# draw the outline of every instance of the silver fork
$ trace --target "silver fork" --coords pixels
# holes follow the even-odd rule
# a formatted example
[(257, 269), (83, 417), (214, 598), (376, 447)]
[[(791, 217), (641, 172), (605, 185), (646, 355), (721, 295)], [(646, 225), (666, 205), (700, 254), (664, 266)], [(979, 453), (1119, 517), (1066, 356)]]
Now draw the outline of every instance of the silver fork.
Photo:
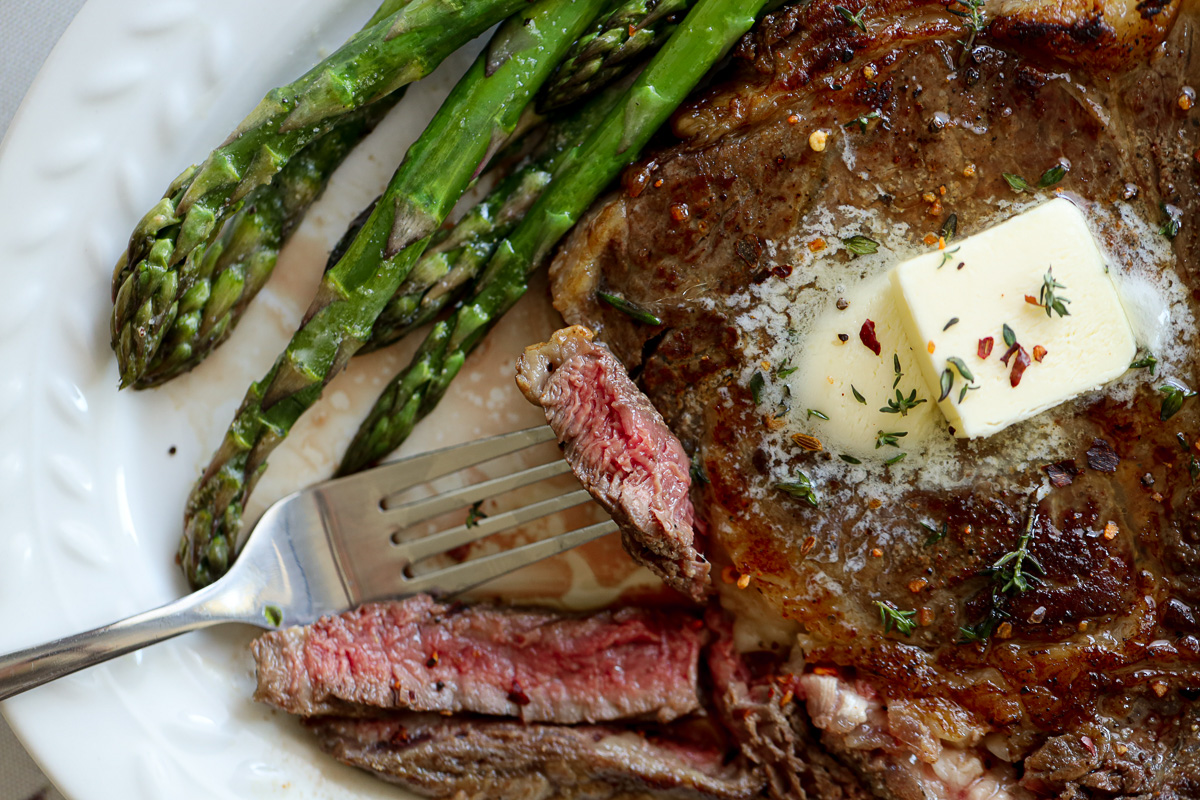
[(613, 521), (590, 525), (525, 545), (414, 576), (408, 572), (413, 564), (491, 535), (590, 501), (588, 491), (579, 489), (424, 537), (396, 543), (395, 531), (570, 471), (561, 457), (550, 462), (413, 501), (390, 505), (387, 498), (433, 480), (556, 438), (546, 425), (407, 458), (297, 492), (273, 504), (258, 522), (231, 569), (217, 582), (165, 606), (92, 630), (0, 657), (0, 700), (68, 674), (186, 632), (228, 622), (239, 622), (269, 629), (312, 622), (366, 602), (423, 593), (455, 595), (517, 569), (616, 531)]

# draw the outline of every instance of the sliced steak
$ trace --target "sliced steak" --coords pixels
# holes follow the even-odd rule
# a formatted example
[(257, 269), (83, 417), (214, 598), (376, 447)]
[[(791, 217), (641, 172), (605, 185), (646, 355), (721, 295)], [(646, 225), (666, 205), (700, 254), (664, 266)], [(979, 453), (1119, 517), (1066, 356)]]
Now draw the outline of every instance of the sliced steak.
[[(882, 797), (920, 797), (940, 771), (959, 787), (1012, 761), (1007, 792), (1070, 797), (1196, 797), (1200, 735), (1192, 725), (1200, 679), (1200, 530), (1200, 402), (1193, 398), (1165, 423), (1160, 386), (1169, 378), (1200, 389), (1200, 224), (1200, 110), (1193, 95), (1200, 84), (1200, 2), (987, 3), (987, 25), (975, 36), (963, 28), (964, 5), (931, 0), (842, 3), (854, 23), (829, 0), (812, 0), (777, 12), (743, 43), (736, 66), (674, 120), (679, 143), (648, 155), (569, 237), (552, 266), (553, 301), (570, 324), (586, 325), (614, 350), (710, 479), (692, 491), (711, 559), (747, 576), (780, 615), (804, 626), (804, 663), (842, 682), (812, 684), (813, 695), (835, 697), (819, 739)], [(839, 240), (858, 233), (878, 241), (881, 255), (914, 252), (956, 215), (958, 236), (973, 234), (1052, 194), (1052, 189), (1015, 193), (1002, 175), (1023, 175), (1031, 184), (1061, 160), (1071, 168), (1056, 188), (1083, 205), (1115, 267), (1168, 291), (1172, 327), (1157, 374), (1134, 370), (1116, 394), (1093, 393), (983, 441), (949, 441), (943, 461), (844, 466), (831, 451), (791, 446), (771, 425), (778, 416), (797, 421), (805, 407), (778, 409), (787, 363), (763, 358), (789, 334), (789, 320), (833, 308), (839, 290), (886, 260), (853, 255)], [(1045, 570), (1023, 588), (1006, 588), (990, 567), (1017, 548), (1027, 526), (1033, 532), (1029, 552)], [(1030, 491), (1045, 481), (1042, 466), (1068, 461), (1082, 469), (1038, 503)], [(648, 309), (663, 325), (648, 327), (600, 300), (601, 291)], [(870, 713), (853, 727), (835, 712), (850, 690), (871, 702)], [(813, 495), (780, 492), (781, 477), (801, 470), (812, 480)], [(1116, 454), (1099, 469), (1081, 467), (1098, 439)], [(864, 321), (852, 303), (845, 311), (848, 348)]]
[(724, 750), (673, 735), (672, 730), (650, 735), (623, 728), (587, 725), (572, 727), (490, 720), (447, 718), (435, 715), (403, 714), (384, 720), (353, 718), (319, 718), (305, 722), (318, 738), (322, 748), (340, 760), (429, 797), (462, 800), (583, 800), (609, 800), (660, 797), (665, 798), (738, 800), (757, 796), (762, 786), (762, 776), (739, 760), (728, 764)]
[(546, 611), (441, 604), (424, 595), (400, 602), (366, 605), (339, 616), (325, 618), (312, 625), (268, 633), (252, 644), (259, 679), (255, 699), (296, 715), (365, 714), (384, 708), (451, 713), (463, 712), (516, 717), (526, 721), (572, 723), (648, 718), (666, 722), (698, 708), (698, 658), (704, 634), (697, 618), (680, 611), (625, 609), (579, 617)]
[(630, 379), (624, 367), (605, 345), (594, 342), (592, 331), (576, 326), (555, 332), (550, 341), (527, 348), (517, 365), (517, 384), (530, 402), (543, 408), (576, 476), (620, 525), (625, 546), (630, 554), (661, 577), (670, 586), (700, 602), (710, 589), (709, 565), (696, 548), (691, 497), (690, 462), (678, 439), (669, 431), (661, 415)]

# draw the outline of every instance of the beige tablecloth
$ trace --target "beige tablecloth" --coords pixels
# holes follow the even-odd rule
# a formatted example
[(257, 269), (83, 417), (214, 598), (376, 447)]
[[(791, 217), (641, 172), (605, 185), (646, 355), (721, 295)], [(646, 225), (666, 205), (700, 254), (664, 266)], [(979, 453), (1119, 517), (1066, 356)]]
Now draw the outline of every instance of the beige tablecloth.
[[(49, 52), (85, 0), (0, 0), (0, 136), (5, 132), (21, 100)], [(52, 786), (23, 748), (6, 723), (0, 718), (0, 800), (62, 800), (62, 796)], [(0, 614), (15, 613), (15, 609), (0, 609)]]

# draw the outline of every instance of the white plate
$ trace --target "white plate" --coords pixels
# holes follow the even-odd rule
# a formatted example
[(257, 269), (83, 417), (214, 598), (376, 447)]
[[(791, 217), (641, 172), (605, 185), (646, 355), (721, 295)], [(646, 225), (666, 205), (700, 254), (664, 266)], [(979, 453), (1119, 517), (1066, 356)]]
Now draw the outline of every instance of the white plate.
[[(0, 652), (111, 621), (172, 600), (187, 590), (173, 562), (185, 494), (224, 430), (246, 386), (266, 370), (295, 327), (316, 285), (328, 245), (339, 236), (349, 218), (375, 195), (472, 55), (461, 52), (415, 89), (345, 167), (283, 254), (275, 277), (228, 344), (194, 372), (155, 392), (118, 392), (108, 330), (110, 270), (133, 225), (179, 171), (218, 143), (269, 87), (288, 81), (351, 33), (374, 9), (377, 0), (90, 0), (53, 52), (12, 125), (0, 157), (0, 445)], [(322, 756), (297, 723), (252, 703), (253, 669), (246, 647), (251, 630), (229, 629), (186, 636), (35, 690), (5, 703), (4, 713), (23, 742), (64, 794), (75, 799), (398, 797), (397, 790)], [(541, 290), (531, 293), (475, 354), (434, 417), (419, 427), (405, 449), (418, 450), (542, 422), (513, 386), (512, 367), (521, 347), (560, 324)], [(384, 380), (408, 358), (403, 348), (356, 361), (295, 430), (256, 492), (258, 506), (325, 475)], [(591, 573), (577, 554), (520, 579), (526, 595), (557, 592)], [(611, 537), (591, 547), (604, 563), (604, 597), (642, 583)]]

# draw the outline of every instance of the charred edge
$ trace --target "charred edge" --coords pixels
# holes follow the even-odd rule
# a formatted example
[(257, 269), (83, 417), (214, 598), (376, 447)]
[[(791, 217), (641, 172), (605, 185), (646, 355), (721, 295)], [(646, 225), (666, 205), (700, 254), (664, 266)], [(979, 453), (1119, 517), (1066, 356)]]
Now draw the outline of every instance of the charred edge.
[(397, 198), (394, 221), (384, 257), (390, 259), (402, 250), (434, 233), (438, 226), (440, 220), (421, 206), (406, 198)]
[(1101, 12), (1067, 25), (1056, 22), (1003, 18), (995, 20), (989, 27), (989, 35), (1007, 39), (1019, 45), (1030, 46), (1038, 45), (1052, 39), (1062, 40), (1081, 48), (1094, 47), (1115, 38), (1115, 31), (1106, 21)]
[(1137, 4), (1136, 9), (1144, 20), (1151, 20), (1161, 13), (1169, 9), (1173, 4), (1175, 0), (1142, 0)]

